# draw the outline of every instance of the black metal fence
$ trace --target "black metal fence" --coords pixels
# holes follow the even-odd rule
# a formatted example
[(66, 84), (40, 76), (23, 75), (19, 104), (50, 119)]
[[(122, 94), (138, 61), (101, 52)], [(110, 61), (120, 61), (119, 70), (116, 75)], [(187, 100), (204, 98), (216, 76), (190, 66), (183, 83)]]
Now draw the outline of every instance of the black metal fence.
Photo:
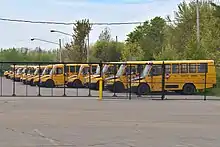
[[(220, 88), (219, 68), (213, 65), (211, 68), (208, 64), (186, 64), (182, 65), (178, 64), (167, 65), (163, 64), (159, 65), (143, 64), (134, 63), (130, 64), (122, 63), (102, 63), (104, 62), (96, 63), (82, 63), (70, 62), (66, 63), (54, 62), (0, 62), (0, 70), (1, 74), (0, 81), (0, 97), (10, 97), (14, 96), (21, 97), (39, 97), (37, 96), (47, 97), (99, 97), (100, 93), (99, 88), (99, 81), (103, 79), (102, 95), (103, 99), (108, 98), (113, 98), (120, 99), (118, 98), (131, 99), (139, 98), (158, 99), (185, 99), (218, 100), (218, 96), (220, 92)], [(51, 66), (48, 70), (43, 71), (47, 65)], [(37, 68), (42, 70), (34, 73), (34, 72)], [(35, 65), (35, 70), (29, 68)], [(8, 73), (5, 71), (13, 71), (15, 72)], [(18, 65), (22, 65), (23, 67), (18, 68)], [(83, 69), (81, 65), (85, 65)]]

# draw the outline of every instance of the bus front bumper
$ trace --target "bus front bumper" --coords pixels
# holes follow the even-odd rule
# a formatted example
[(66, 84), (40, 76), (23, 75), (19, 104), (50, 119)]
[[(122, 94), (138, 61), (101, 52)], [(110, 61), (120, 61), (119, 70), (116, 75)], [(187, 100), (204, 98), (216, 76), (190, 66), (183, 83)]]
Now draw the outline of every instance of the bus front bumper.
[(90, 89), (96, 89), (96, 85), (97, 87), (96, 83), (89, 83), (88, 86)]
[(129, 89), (126, 91), (133, 93), (137, 93), (137, 90), (138, 86), (131, 86), (131, 88), (127, 88)]
[(45, 83), (47, 82), (39, 82), (38, 86), (41, 87), (45, 87)]
[(113, 84), (108, 84), (104, 87), (108, 90), (113, 91)]

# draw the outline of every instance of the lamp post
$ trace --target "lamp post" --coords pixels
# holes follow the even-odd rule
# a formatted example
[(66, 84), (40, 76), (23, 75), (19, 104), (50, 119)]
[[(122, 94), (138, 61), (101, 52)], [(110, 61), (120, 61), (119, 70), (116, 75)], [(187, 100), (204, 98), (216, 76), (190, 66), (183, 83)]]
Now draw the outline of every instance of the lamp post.
[[(62, 31), (56, 30), (50, 30), (50, 32), (55, 33), (53, 32), (58, 33), (68, 36), (75, 37), (75, 35), (74, 34), (70, 34)], [(88, 33), (87, 40), (88, 45), (87, 48), (87, 62), (89, 62), (89, 46), (90, 42), (89, 38), (89, 34)]]
[(49, 31), (53, 33), (54, 32), (59, 33), (64, 35), (71, 36), (72, 38), (73, 35), (68, 33), (56, 30), (51, 30)]
[[(59, 39), (59, 43), (58, 43), (51, 41), (46, 40), (37, 38), (31, 38), (31, 41), (35, 41), (35, 40), (44, 42), (54, 44), (59, 45), (60, 50), (61, 52), (61, 39)], [(61, 56), (62, 58), (61, 53), (60, 51), (60, 53), (60, 62), (62, 62)]]

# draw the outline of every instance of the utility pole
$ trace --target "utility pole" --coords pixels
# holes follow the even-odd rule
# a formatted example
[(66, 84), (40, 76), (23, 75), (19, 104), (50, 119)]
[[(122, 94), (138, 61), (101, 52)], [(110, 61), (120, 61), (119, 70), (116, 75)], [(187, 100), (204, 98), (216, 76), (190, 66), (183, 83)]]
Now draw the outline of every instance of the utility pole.
[(90, 42), (89, 37), (89, 32), (87, 36), (88, 37), (87, 40), (88, 45), (87, 46), (87, 63), (89, 63), (89, 56), (90, 44), (89, 46)]
[(199, 0), (196, 0), (196, 18), (197, 32), (196, 37), (197, 35), (197, 50), (199, 50), (200, 46), (200, 21), (199, 8)]
[(60, 52), (59, 57), (60, 55), (60, 62), (62, 62), (62, 50), (61, 39), (59, 39), (59, 48)]

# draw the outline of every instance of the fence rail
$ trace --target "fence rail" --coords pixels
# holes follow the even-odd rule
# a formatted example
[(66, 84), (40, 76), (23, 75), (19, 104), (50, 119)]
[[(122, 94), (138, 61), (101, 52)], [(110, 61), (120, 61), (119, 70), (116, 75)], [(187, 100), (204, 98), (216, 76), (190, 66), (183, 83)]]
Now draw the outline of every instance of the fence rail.
[[(100, 93), (104, 98), (123, 98), (128, 99), (137, 98), (162, 99), (204, 99), (202, 100), (213, 99), (218, 100), (218, 94), (220, 93), (219, 72), (220, 71), (218, 66), (211, 66), (203, 67), (199, 65), (194, 66), (189, 64), (186, 66), (178, 65), (178, 66), (163, 64), (155, 66), (145, 64), (135, 63), (130, 64), (124, 63), (103, 62), (95, 63), (70, 62), (66, 63), (56, 62), (0, 62), (0, 70), (1, 74), (0, 81), (0, 97), (40, 97), (38, 96), (46, 97), (99, 97)], [(102, 89), (100, 92), (100, 80), (103, 82)], [(7, 73), (7, 71), (12, 71), (11, 73)]]

